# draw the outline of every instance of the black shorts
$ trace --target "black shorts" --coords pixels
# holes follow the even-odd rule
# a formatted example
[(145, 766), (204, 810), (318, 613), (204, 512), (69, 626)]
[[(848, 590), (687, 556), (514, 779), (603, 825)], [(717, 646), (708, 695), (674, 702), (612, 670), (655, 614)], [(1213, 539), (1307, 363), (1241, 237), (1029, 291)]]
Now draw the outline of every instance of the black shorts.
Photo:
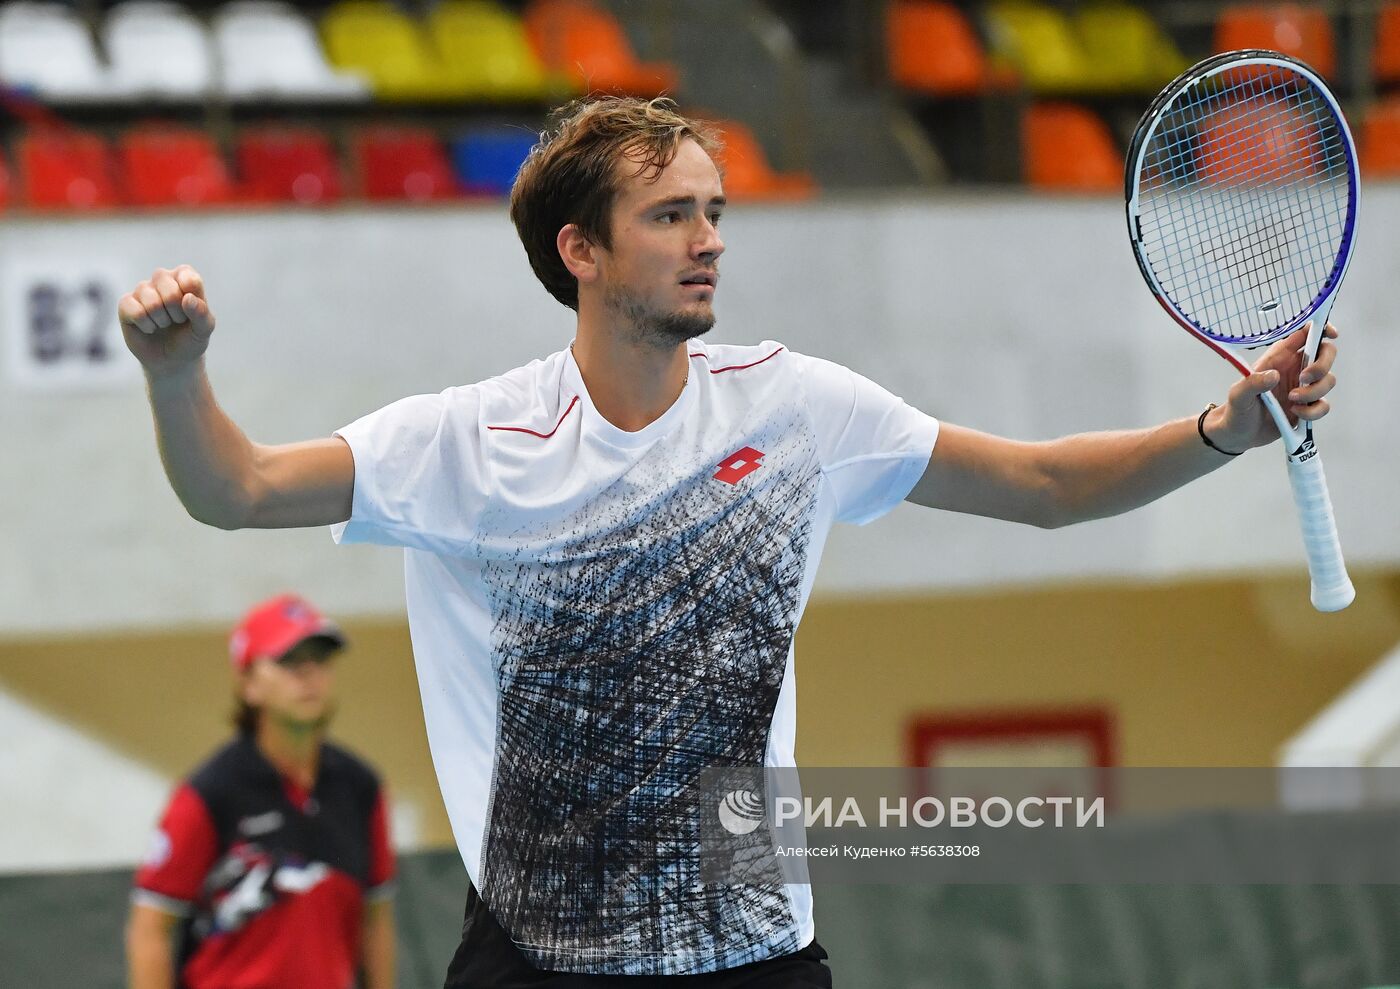
[(462, 940), (449, 967), (444, 989), (531, 989), (542, 986), (557, 989), (666, 989), (691, 986), (695, 989), (832, 989), (831, 971), (822, 963), (829, 956), (815, 940), (797, 952), (710, 973), (672, 976), (608, 976), (544, 971), (531, 966), (483, 904), (474, 887), (468, 893)]

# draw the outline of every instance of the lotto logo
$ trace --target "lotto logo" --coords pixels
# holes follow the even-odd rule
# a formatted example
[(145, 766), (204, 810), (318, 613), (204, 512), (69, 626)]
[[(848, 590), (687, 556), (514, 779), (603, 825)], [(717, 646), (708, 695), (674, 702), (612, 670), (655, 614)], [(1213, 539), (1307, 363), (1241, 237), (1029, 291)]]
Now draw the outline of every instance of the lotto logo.
[(728, 457), (718, 465), (718, 469), (713, 477), (730, 484), (736, 484), (761, 466), (760, 462), (764, 455), (762, 452), (746, 446)]

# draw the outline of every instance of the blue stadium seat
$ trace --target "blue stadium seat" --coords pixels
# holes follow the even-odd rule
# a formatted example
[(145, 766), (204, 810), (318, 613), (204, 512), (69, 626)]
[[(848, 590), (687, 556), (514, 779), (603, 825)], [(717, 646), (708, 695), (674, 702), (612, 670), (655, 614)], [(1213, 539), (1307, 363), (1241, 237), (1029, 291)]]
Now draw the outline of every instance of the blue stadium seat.
[(470, 131), (452, 143), (451, 150), (453, 165), (460, 183), (468, 193), (497, 196), (508, 195), (519, 168), (538, 139), (538, 135), (528, 130), (512, 127), (493, 127)]

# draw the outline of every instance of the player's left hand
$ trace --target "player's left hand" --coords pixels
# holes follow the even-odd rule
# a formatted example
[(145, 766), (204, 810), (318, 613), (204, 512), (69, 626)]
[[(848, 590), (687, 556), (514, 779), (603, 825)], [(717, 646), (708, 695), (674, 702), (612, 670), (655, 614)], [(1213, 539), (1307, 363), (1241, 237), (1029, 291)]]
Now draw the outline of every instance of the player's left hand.
[(1273, 344), (1254, 365), (1253, 373), (1237, 382), (1230, 390), (1227, 402), (1207, 415), (1204, 426), (1207, 435), (1222, 451), (1239, 452), (1273, 442), (1279, 437), (1278, 429), (1259, 396), (1268, 391), (1272, 392), (1294, 426), (1299, 420), (1317, 421), (1331, 410), (1326, 398), (1337, 382), (1332, 370), (1336, 355), (1337, 329), (1330, 322), (1325, 328), (1316, 359), (1305, 367), (1302, 349), (1306, 342), (1309, 323)]

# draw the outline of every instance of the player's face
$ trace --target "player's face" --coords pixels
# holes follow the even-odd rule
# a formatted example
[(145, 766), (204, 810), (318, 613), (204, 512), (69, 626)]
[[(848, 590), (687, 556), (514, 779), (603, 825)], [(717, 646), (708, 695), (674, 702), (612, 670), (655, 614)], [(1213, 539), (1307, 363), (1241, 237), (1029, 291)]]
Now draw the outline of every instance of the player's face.
[(278, 660), (258, 659), (250, 666), (244, 686), (245, 696), (250, 704), (260, 709), (263, 717), (295, 729), (319, 727), (326, 723), (333, 709), (333, 658), (338, 648), (325, 640), (312, 639), (301, 643)]
[(720, 176), (712, 159), (694, 140), (683, 140), (672, 162), (652, 181), (635, 173), (637, 164), (626, 158), (619, 160), (620, 188), (611, 216), (612, 248), (598, 251), (605, 303), (616, 319), (646, 339), (659, 344), (673, 344), (708, 331), (714, 322), (713, 302), (718, 281), (718, 260), (725, 248), (716, 228), (725, 204)]

